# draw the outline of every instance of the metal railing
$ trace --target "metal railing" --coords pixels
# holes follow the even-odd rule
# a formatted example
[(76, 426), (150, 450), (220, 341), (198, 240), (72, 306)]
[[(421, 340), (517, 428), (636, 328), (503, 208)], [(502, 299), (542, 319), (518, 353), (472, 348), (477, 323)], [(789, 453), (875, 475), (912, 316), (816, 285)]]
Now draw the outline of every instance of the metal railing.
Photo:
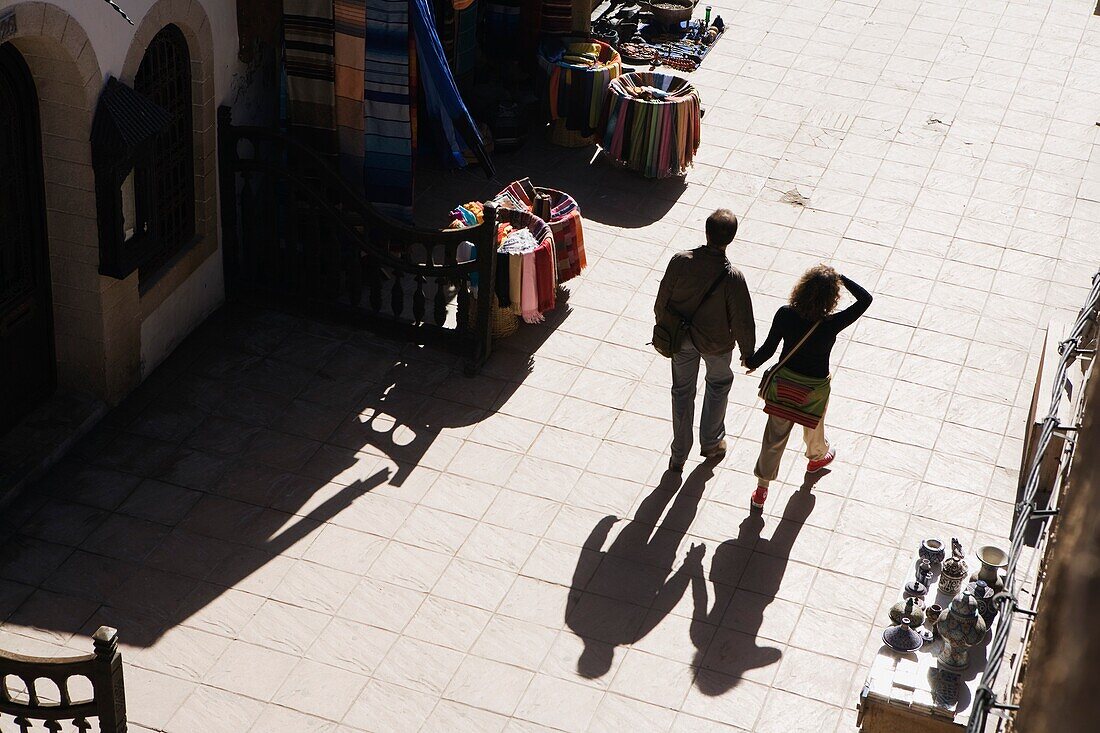
[(1071, 363), (1085, 352), (1084, 343), (1091, 323), (1096, 323), (1100, 310), (1100, 271), (1093, 278), (1090, 296), (1081, 310), (1069, 336), (1059, 343), (1060, 359), (1054, 379), (1050, 407), (1043, 419), (1041, 430), (1028, 469), (1026, 480), (1011, 532), (1011, 539), (1004, 591), (994, 598), (998, 615), (980, 685), (976, 693), (966, 733), (982, 733), (992, 710), (1016, 710), (1017, 706), (1000, 702), (992, 688), (1002, 666), (1015, 614), (1019, 613), (1029, 618), (1035, 618), (1036, 610), (1020, 607), (1016, 598), (1016, 572), (1030, 521), (1048, 521), (1059, 514), (1056, 507), (1036, 507), (1036, 497), (1040, 488), (1043, 459), (1053, 438), (1057, 435), (1067, 441), (1066, 454), (1071, 454), (1075, 440), (1074, 427), (1061, 425), (1059, 420), (1060, 406), (1068, 381), (1068, 371)]

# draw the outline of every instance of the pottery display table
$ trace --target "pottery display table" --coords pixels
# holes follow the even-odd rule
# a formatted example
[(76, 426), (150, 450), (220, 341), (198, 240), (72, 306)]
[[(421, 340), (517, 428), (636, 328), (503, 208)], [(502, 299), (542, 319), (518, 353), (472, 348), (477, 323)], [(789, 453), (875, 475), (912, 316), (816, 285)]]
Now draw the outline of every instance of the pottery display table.
[[(966, 729), (976, 691), (981, 682), (989, 637), (969, 650), (969, 664), (963, 671), (954, 671), (956, 683), (949, 682), (951, 672), (942, 667), (937, 658), (944, 645), (938, 633), (932, 641), (927, 641), (916, 652), (902, 653), (883, 644), (876, 656), (859, 699), (857, 723), (863, 733), (957, 733)], [(934, 583), (925, 599), (928, 604), (936, 603), (943, 607), (945, 615), (953, 597), (938, 592)], [(932, 629), (927, 620), (920, 629)]]
[(936, 658), (942, 648), (942, 640), (937, 638), (914, 653), (899, 653), (884, 645), (877, 654), (860, 697), (858, 722), (862, 733), (957, 733), (965, 729), (969, 721), (971, 705), (980, 682), (984, 656), (977, 647), (971, 650), (972, 657), (968, 669), (960, 675), (958, 686), (959, 695), (957, 704), (950, 707), (938, 704), (934, 699), (933, 686), (940, 667)]

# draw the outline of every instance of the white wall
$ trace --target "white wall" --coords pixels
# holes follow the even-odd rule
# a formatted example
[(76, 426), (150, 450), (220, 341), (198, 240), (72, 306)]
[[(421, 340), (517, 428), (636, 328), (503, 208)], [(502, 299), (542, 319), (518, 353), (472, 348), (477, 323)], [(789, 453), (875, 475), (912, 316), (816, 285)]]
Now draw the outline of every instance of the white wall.
[(189, 333), (211, 314), (224, 300), (224, 287), (222, 259), (220, 250), (205, 260), (188, 279), (181, 284), (156, 310), (145, 318), (141, 326), (141, 380), (145, 379)]
[[(105, 0), (43, 0), (63, 9), (80, 23), (91, 41), (105, 78), (110, 75), (119, 77), (136, 28), (155, 0), (114, 0), (136, 24), (131, 27)], [(215, 83), (215, 98), (218, 104), (233, 101), (232, 79), (241, 71), (242, 66), (237, 59), (237, 24), (235, 0), (197, 0), (203, 7), (209, 19), (213, 36), (215, 62), (213, 72)], [(0, 0), (0, 11), (18, 4), (20, 0)]]

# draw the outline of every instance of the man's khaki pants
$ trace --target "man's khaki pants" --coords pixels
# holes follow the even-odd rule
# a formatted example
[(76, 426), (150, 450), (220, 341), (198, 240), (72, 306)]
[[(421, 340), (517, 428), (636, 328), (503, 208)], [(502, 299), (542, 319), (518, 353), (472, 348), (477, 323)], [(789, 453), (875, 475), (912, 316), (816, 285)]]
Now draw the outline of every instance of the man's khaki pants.
[[(761, 450), (754, 472), (760, 486), (767, 488), (771, 481), (775, 480), (778, 474), (781, 459), (791, 431), (795, 423), (791, 421), (769, 414), (762, 441)], [(829, 444), (824, 435), (824, 415), (815, 429), (803, 427), (803, 435), (806, 449), (805, 454), (808, 460), (817, 460), (825, 456), (829, 448)]]

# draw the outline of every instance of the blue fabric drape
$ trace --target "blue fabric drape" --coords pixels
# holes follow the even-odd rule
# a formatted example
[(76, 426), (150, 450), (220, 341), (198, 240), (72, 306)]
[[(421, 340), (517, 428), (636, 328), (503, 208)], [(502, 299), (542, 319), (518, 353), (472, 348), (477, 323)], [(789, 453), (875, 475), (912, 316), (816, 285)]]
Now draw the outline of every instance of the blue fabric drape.
[(416, 43), (419, 81), (424, 92), (425, 110), (430, 119), (427, 126), (435, 142), (435, 147), (443, 153), (447, 162), (456, 167), (466, 167), (465, 151), (472, 150), (489, 179), (496, 172), (484, 146), (483, 141), (457, 88), (438, 35), (429, 0), (409, 0)]

